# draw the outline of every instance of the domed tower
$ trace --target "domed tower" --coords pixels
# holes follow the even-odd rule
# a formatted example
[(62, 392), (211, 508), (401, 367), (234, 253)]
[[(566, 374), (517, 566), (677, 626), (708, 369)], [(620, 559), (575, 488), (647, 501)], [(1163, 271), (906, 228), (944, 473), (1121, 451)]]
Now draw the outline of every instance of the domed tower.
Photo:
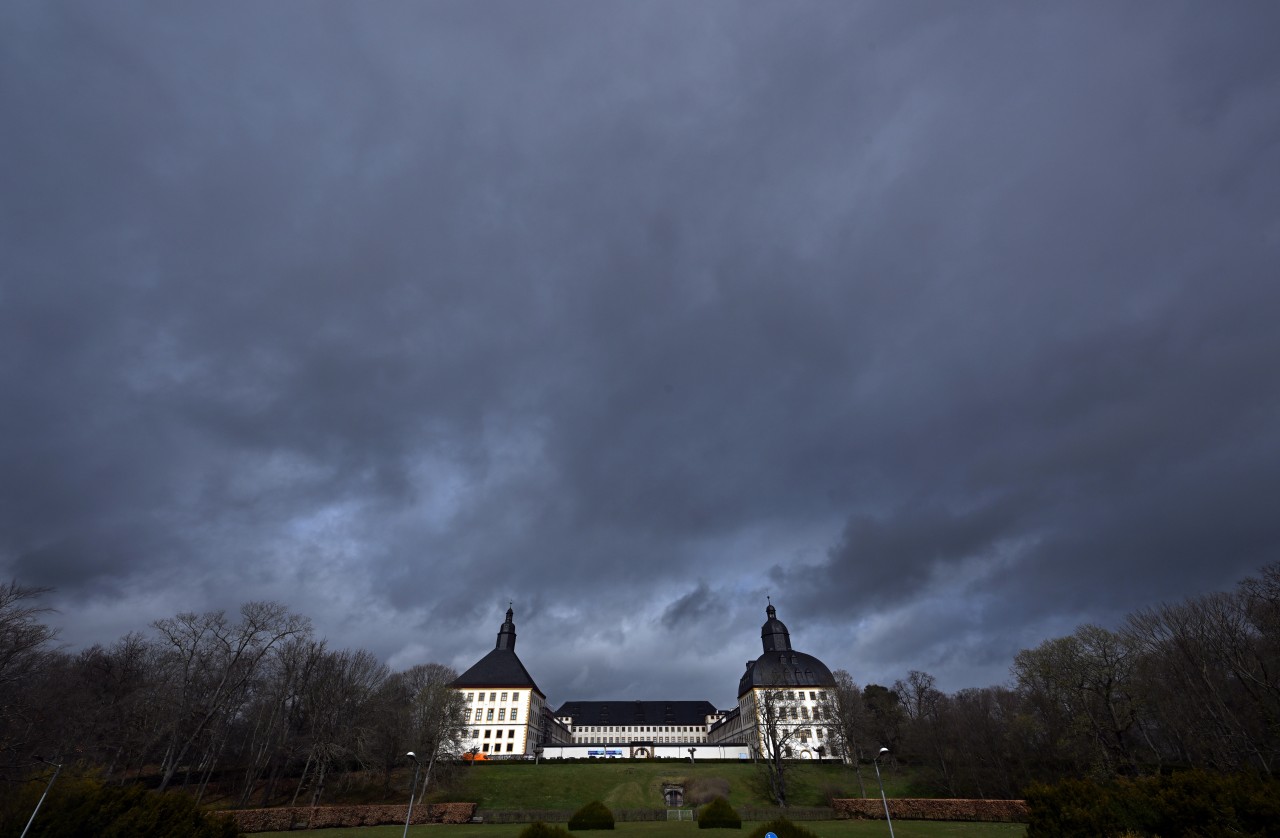
[(761, 629), (762, 655), (748, 663), (739, 683), (737, 716), (713, 732), (720, 741), (744, 741), (758, 754), (769, 755), (773, 748), (793, 758), (815, 758), (832, 752), (830, 727), (834, 724), (830, 707), (835, 680), (829, 668), (816, 657), (793, 648), (789, 631), (770, 602), (766, 609), (766, 620)]

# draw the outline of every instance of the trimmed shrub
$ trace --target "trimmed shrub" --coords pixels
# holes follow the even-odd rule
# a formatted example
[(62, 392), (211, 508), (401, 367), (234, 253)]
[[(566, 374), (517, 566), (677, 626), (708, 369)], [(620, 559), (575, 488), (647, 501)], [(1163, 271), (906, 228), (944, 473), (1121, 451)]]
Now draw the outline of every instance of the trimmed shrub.
[(1220, 835), (1260, 838), (1274, 834), (1274, 824), (1280, 823), (1280, 781), (1245, 775), (1221, 775), (1200, 771), (1186, 771), (1174, 775), (1102, 782), (1087, 780), (1067, 780), (1054, 785), (1037, 785), (1028, 790), (1027, 801), (1030, 813), (1026, 838), (1118, 838), (1123, 835), (1147, 836), (1191, 835), (1213, 838)]
[(725, 828), (740, 829), (742, 825), (742, 819), (724, 797), (716, 797), (698, 812), (697, 821), (700, 829), (711, 828)]
[(613, 830), (615, 825), (613, 814), (602, 801), (592, 801), (575, 812), (568, 822), (568, 829), (572, 831), (583, 830)]
[(519, 833), (518, 838), (568, 838), (570, 832), (560, 827), (550, 825), (544, 822), (539, 821), (532, 824)]
[(759, 826), (749, 834), (748, 838), (764, 838), (767, 833), (772, 832), (779, 838), (819, 838), (816, 834), (795, 824), (786, 818), (780, 818)]

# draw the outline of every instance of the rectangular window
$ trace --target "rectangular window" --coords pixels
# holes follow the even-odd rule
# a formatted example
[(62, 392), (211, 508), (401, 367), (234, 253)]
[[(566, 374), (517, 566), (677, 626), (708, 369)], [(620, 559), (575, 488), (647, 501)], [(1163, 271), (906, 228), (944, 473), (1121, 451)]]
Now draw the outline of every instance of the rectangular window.
[(494, 718), (494, 708), (488, 708), (486, 716), (486, 721), (492, 721)]
[(513, 743), (508, 743), (506, 749), (507, 752), (512, 752), (513, 750)]
[(506, 708), (500, 708), (498, 712), (498, 721), (505, 721), (506, 712)]
[(466, 723), (470, 723), (471, 717), (472, 712), (470, 708), (466, 709), (464, 718)]
[(519, 712), (518, 708), (512, 708), (510, 715), (511, 721), (517, 721)]
[(496, 692), (490, 692), (489, 695), (489, 701), (492, 702), (496, 701), (496, 696), (497, 696)]
[(496, 731), (495, 738), (503, 738), (503, 731), (499, 729), (499, 730)]
[(502, 694), (501, 692), (501, 701), (505, 703), (508, 699), (508, 694), (507, 692), (503, 692)]
[(489, 739), (491, 738), (490, 733), (491, 735), (491, 730), (485, 730), (484, 733), (484, 739)]
[(490, 747), (489, 743), (485, 743), (483, 746), (483, 752), (488, 753), (490, 749)]
[(801, 712), (801, 718), (808, 720), (809, 716), (809, 710), (807, 706), (803, 706), (800, 708)]
[(790, 710), (790, 718), (794, 719), (798, 718), (797, 708), (793, 706), (793, 707), (789, 708)]
[(508, 737), (511, 738), (515, 738), (515, 730), (509, 730), (508, 733)]
[(471, 703), (474, 699), (474, 693), (470, 692), (466, 694), (466, 701)]
[(471, 738), (474, 739), (480, 738), (479, 737), (480, 732), (479, 729), (473, 729), (471, 733)]

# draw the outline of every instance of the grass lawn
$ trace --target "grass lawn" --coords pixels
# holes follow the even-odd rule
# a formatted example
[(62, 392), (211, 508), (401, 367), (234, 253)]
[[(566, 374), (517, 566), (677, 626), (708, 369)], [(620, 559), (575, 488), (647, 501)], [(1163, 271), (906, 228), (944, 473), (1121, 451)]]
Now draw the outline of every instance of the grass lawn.
[[(474, 801), (483, 809), (575, 809), (592, 800), (601, 800), (612, 809), (662, 808), (661, 786), (667, 782), (683, 784), (690, 778), (721, 778), (729, 784), (729, 801), (734, 807), (771, 805), (761, 766), (750, 763), (694, 763), (670, 761), (664, 762), (570, 763), (534, 763), (481, 764), (460, 768), (451, 787), (428, 795), (429, 801)], [(826, 792), (833, 789), (842, 797), (861, 797), (855, 771), (841, 764), (794, 764), (788, 772), (789, 804), (802, 807), (827, 805)], [(886, 793), (891, 797), (910, 796), (908, 775), (887, 772), (885, 779)], [(874, 772), (863, 769), (863, 782), (869, 796), (878, 796)]]
[[(1021, 838), (1025, 833), (1025, 825), (946, 822), (894, 821), (895, 838)], [(629, 838), (731, 838), (749, 833), (757, 824), (744, 824), (743, 830), (699, 830), (694, 822), (655, 822), (619, 823), (614, 831), (574, 833), (583, 836)], [(411, 827), (408, 834), (414, 838), (516, 838), (527, 824), (493, 824), (489, 825), (424, 825)], [(804, 822), (799, 824), (822, 838), (882, 838), (889, 834), (884, 821), (841, 820)], [(403, 833), (403, 826), (380, 826), (355, 829), (328, 829), (307, 831), (254, 833), (252, 838), (286, 838), (303, 834), (317, 838), (399, 838)]]

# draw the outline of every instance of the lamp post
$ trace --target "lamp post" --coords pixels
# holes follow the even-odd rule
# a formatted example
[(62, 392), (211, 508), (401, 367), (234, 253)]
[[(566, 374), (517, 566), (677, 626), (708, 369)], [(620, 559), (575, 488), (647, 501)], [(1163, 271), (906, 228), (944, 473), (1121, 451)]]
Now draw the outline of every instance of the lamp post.
[(881, 747), (877, 755), (873, 760), (884, 806), (889, 831), (891, 838), (894, 838), (894, 834), (889, 811), (879, 768), (878, 760), (889, 752), (889, 748)]
[(414, 752), (410, 751), (405, 755), (414, 762), (415, 768), (414, 776), (411, 788), (411, 795), (406, 818), (403, 836), (407, 838), (408, 830), (410, 823), (420, 765)]
[(40, 759), (41, 762), (55, 767), (55, 771), (47, 785), (21, 834), (20, 838), (25, 838), (29, 829), (54, 782), (59, 774), (62, 767), (62, 763), (53, 763), (46, 760)]
[(691, 765), (695, 762), (694, 755), (697, 749), (692, 747), (687, 750), (690, 756)]

